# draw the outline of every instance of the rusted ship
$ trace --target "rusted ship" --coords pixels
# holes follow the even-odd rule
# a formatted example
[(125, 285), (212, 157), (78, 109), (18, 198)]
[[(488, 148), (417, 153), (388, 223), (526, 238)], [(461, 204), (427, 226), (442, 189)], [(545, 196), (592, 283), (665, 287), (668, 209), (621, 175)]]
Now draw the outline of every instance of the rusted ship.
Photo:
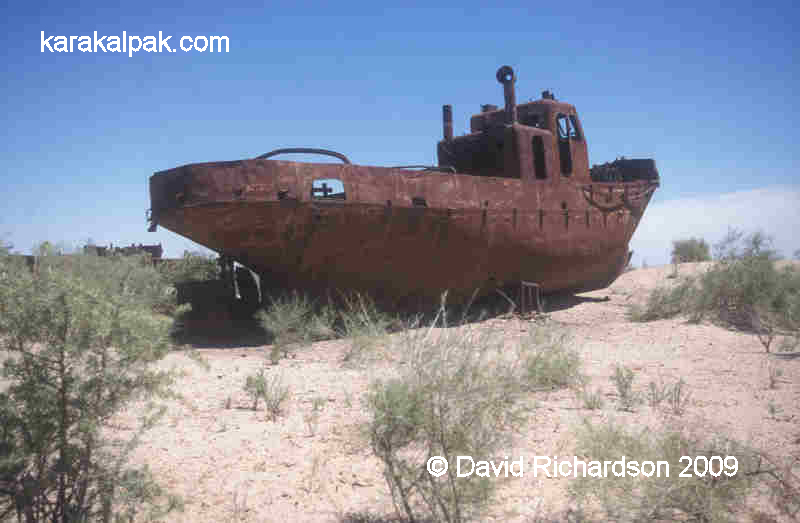
[[(443, 106), (443, 138), (438, 144), (438, 166), (383, 167), (355, 165), (338, 152), (306, 149), (280, 149), (253, 159), (193, 164), (155, 173), (150, 179), (150, 231), (161, 225), (259, 273), (263, 286), (322, 292), (333, 289), (363, 291), (378, 299), (400, 304), (437, 300), (445, 290), (453, 303), (502, 288), (534, 286), (545, 293), (561, 291), (579, 292), (605, 288), (618, 277), (630, 260), (629, 242), (660, 180), (653, 159), (622, 159), (590, 168), (585, 134), (575, 107), (544, 91), (540, 100), (516, 105), (514, 69), (503, 65), (495, 76), (503, 86), (505, 106), (482, 105), (480, 113), (471, 117), (469, 134), (453, 137), (452, 106)], [(275, 155), (290, 152), (314, 152), (338, 157), (343, 163), (312, 163), (274, 160)]]

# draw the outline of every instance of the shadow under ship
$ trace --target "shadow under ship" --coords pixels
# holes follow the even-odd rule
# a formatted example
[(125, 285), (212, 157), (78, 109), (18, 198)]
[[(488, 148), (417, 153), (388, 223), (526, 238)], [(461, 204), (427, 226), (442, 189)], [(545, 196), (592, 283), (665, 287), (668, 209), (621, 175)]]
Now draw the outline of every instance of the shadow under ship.
[[(377, 300), (398, 304), (437, 302), (446, 290), (449, 302), (462, 302), (500, 290), (533, 286), (544, 293), (589, 291), (607, 287), (620, 275), (630, 260), (629, 242), (660, 180), (654, 159), (623, 159), (589, 168), (586, 137), (575, 107), (544, 91), (541, 99), (517, 105), (515, 98), (515, 75), (511, 67), (502, 66), (495, 75), (504, 88), (505, 108), (483, 104), (480, 113), (471, 117), (469, 134), (453, 137), (452, 106), (443, 106), (443, 139), (438, 144), (438, 166), (383, 167), (355, 165), (339, 153), (315, 149), (280, 149), (253, 159), (193, 164), (155, 173), (150, 179), (150, 231), (161, 225), (257, 272), (264, 289), (279, 288), (324, 293), (332, 290), (365, 292)], [(279, 153), (323, 153), (340, 159), (342, 163), (308, 163), (271, 159)]]

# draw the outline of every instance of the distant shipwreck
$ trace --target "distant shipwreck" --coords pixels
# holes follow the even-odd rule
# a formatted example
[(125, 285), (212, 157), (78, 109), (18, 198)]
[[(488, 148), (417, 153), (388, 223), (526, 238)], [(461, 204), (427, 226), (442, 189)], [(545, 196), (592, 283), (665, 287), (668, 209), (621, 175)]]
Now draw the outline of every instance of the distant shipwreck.
[[(317, 294), (337, 290), (366, 292), (375, 299), (401, 305), (436, 301), (448, 290), (448, 302), (461, 302), (502, 289), (521, 292), (532, 288), (544, 292), (584, 292), (609, 286), (630, 262), (629, 242), (660, 180), (653, 159), (622, 159), (589, 168), (586, 138), (575, 107), (558, 100), (546, 90), (539, 100), (516, 105), (514, 72), (510, 66), (502, 66), (495, 75), (504, 88), (505, 108), (485, 104), (471, 119), (471, 133), (453, 137), (452, 107), (443, 106), (444, 138), (437, 144), (438, 166), (383, 167), (354, 165), (343, 154), (317, 149), (279, 149), (253, 159), (187, 165), (156, 173), (150, 179), (150, 231), (161, 225), (257, 272), (264, 288), (298, 289)], [(273, 160), (278, 153), (323, 153), (340, 159), (342, 163), (311, 163)]]

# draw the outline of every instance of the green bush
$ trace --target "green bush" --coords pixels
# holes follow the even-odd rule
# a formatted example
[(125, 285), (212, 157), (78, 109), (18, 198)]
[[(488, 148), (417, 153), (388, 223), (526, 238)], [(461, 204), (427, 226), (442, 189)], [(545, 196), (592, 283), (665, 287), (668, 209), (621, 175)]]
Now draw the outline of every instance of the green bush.
[[(568, 489), (572, 498), (579, 506), (601, 511), (597, 520), (626, 522), (643, 521), (691, 521), (714, 522), (730, 521), (744, 509), (747, 496), (753, 492), (753, 477), (760, 469), (759, 460), (753, 451), (732, 440), (721, 437), (701, 439), (679, 430), (629, 432), (612, 423), (594, 426), (586, 421), (578, 434), (577, 448), (581, 449), (580, 459), (584, 461), (619, 461), (623, 455), (626, 462), (665, 461), (669, 464), (669, 474), (654, 475), (650, 477), (634, 476), (628, 468), (622, 478), (614, 475), (611, 469), (602, 477), (583, 476), (582, 468)], [(716, 476), (706, 472), (702, 477), (690, 468), (690, 477), (679, 477), (690, 461), (681, 456), (695, 457), (736, 456), (739, 470), (730, 477), (715, 467)], [(703, 473), (703, 458), (698, 467)]]
[(614, 384), (617, 390), (619, 400), (618, 409), (625, 411), (633, 411), (636, 406), (641, 402), (641, 398), (639, 394), (633, 391), (633, 384), (635, 377), (634, 371), (627, 367), (616, 364), (611, 380)]
[(165, 283), (173, 286), (181, 283), (193, 281), (203, 281), (215, 279), (220, 276), (220, 269), (217, 258), (209, 255), (205, 255), (201, 253), (185, 251), (183, 257), (178, 260), (165, 260), (158, 264), (157, 268)]
[(284, 403), (289, 397), (290, 393), (288, 387), (283, 385), (282, 380), (277, 374), (268, 379), (264, 374), (264, 370), (260, 369), (258, 374), (251, 375), (246, 378), (244, 389), (253, 399), (253, 410), (257, 410), (258, 402), (263, 399), (266, 407), (268, 418), (273, 421), (277, 419), (283, 411)]
[(651, 407), (658, 408), (662, 402), (666, 400), (671, 412), (676, 415), (682, 415), (686, 408), (690, 400), (691, 395), (688, 391), (687, 385), (682, 378), (673, 384), (665, 384), (660, 379), (658, 384), (652, 380), (649, 384), (649, 389), (647, 395), (648, 401)]
[(601, 388), (596, 388), (593, 393), (591, 390), (588, 383), (584, 383), (582, 388), (578, 392), (577, 397), (583, 407), (590, 410), (602, 409), (604, 405), (604, 400)]
[(343, 294), (337, 307), (333, 302), (322, 303), (314, 301), (296, 291), (269, 299), (266, 308), (257, 314), (261, 326), (268, 332), (272, 346), (270, 357), (275, 364), (281, 356), (285, 357), (294, 349), (318, 341), (343, 337), (350, 339), (350, 346), (344, 358), (346, 362), (350, 363), (362, 358), (389, 330), (396, 322), (378, 308), (376, 304), (364, 294)]
[(342, 296), (342, 307), (338, 309), (337, 336), (349, 338), (350, 342), (349, 348), (344, 357), (345, 363), (354, 363), (368, 356), (370, 352), (385, 336), (398, 321), (381, 310), (368, 296), (356, 293)]
[(684, 277), (679, 283), (671, 288), (663, 287), (657, 287), (650, 294), (644, 306), (633, 304), (629, 307), (628, 316), (632, 321), (645, 322), (674, 317), (686, 311), (687, 302), (691, 301), (696, 291), (694, 280), (690, 277)]
[[(169, 394), (170, 374), (151, 370), (150, 364), (162, 358), (168, 351), (169, 320), (150, 312), (159, 292), (158, 278), (153, 268), (135, 259), (107, 259), (85, 256), (41, 256), (34, 272), (0, 257), (0, 348), (4, 356), (2, 375), (8, 382), (0, 397), (0, 520), (16, 514), (20, 521), (76, 521), (129, 519), (147, 509), (154, 518), (175, 507), (177, 502), (154, 483), (147, 469), (125, 469), (126, 458), (135, 441), (112, 440), (102, 434), (111, 419), (134, 400)], [(151, 410), (144, 412), (143, 431), (158, 415)]]
[[(502, 334), (466, 326), (437, 329), (431, 326), (407, 331), (401, 334), (400, 349), (406, 362), (397, 377), (373, 383), (367, 397), (370, 419), (368, 430), (372, 451), (384, 463), (384, 474), (397, 509), (410, 521), (435, 521), (460, 522), (478, 518), (491, 501), (497, 479), (477, 476), (457, 477), (456, 456), (473, 456), (475, 460), (491, 460), (509, 440), (510, 435), (519, 430), (527, 412), (524, 400), (534, 384), (544, 384), (549, 388), (571, 381), (573, 362), (572, 356), (544, 360), (536, 341), (555, 339), (547, 334), (509, 345)], [(434, 456), (445, 457), (450, 465), (443, 475), (434, 478), (426, 469), (427, 460)], [(545, 374), (552, 371), (552, 378)]]
[(703, 239), (693, 238), (678, 240), (673, 241), (673, 246), (671, 254), (671, 259), (673, 263), (679, 263), (698, 262), (711, 261), (711, 254), (709, 246)]
[[(686, 428), (643, 429), (633, 432), (610, 422), (595, 426), (584, 420), (584, 425), (578, 430), (577, 447), (582, 450), (578, 457), (583, 461), (615, 462), (624, 456), (625, 462), (667, 461), (669, 473), (647, 477), (631, 474), (628, 466), (624, 477), (616, 476), (612, 468), (600, 477), (583, 476), (581, 468), (568, 488), (569, 494), (582, 513), (593, 512), (594, 520), (627, 522), (646, 521), (695, 521), (708, 523), (738, 521), (776, 521), (773, 516), (761, 511), (766, 508), (790, 521), (796, 521), (800, 513), (800, 477), (797, 472), (800, 459), (796, 456), (777, 456), (772, 452), (746, 446), (724, 435), (701, 437)], [(711, 456), (718, 456), (723, 460), (712, 460)]]
[(267, 332), (271, 339), (272, 347), (270, 356), (273, 363), (277, 363), (281, 356), (286, 357), (293, 349), (310, 343), (335, 337), (335, 311), (329, 306), (319, 306), (306, 296), (296, 292), (269, 299), (269, 303), (265, 309), (258, 312), (257, 317), (261, 325)]
[(525, 351), (526, 379), (529, 387), (535, 390), (553, 390), (581, 385), (583, 377), (580, 371), (581, 361), (579, 355), (574, 349), (567, 347), (566, 340), (563, 336), (557, 336), (538, 331), (522, 341), (528, 346), (523, 349)]
[(650, 295), (644, 307), (633, 306), (630, 311), (631, 318), (638, 321), (648, 321), (685, 314), (693, 321), (698, 322), (706, 318), (719, 323), (770, 337), (777, 332), (796, 336), (800, 328), (800, 271), (791, 265), (779, 270), (776, 265), (777, 254), (770, 246), (770, 239), (761, 233), (756, 233), (746, 237), (736, 231), (730, 231), (724, 240), (715, 246), (716, 261), (707, 271), (696, 277), (683, 277), (671, 288), (657, 288)]

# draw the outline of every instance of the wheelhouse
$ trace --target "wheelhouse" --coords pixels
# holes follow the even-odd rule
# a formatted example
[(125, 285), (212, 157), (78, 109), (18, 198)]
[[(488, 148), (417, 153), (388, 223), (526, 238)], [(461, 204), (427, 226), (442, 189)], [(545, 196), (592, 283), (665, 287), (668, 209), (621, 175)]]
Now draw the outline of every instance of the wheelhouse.
[(578, 115), (574, 106), (557, 100), (550, 91), (543, 91), (541, 99), (520, 105), (516, 105), (514, 88), (515, 78), (511, 67), (503, 66), (497, 71), (497, 79), (505, 88), (505, 106), (502, 110), (493, 105), (482, 105), (481, 113), (471, 116), (469, 134), (457, 137), (452, 136), (452, 108), (448, 105), (443, 107), (444, 139), (437, 144), (439, 167), (454, 167), (456, 172), (472, 175), (511, 178), (540, 183), (558, 183), (561, 179), (570, 178), (581, 181), (589, 181), (588, 149)]

